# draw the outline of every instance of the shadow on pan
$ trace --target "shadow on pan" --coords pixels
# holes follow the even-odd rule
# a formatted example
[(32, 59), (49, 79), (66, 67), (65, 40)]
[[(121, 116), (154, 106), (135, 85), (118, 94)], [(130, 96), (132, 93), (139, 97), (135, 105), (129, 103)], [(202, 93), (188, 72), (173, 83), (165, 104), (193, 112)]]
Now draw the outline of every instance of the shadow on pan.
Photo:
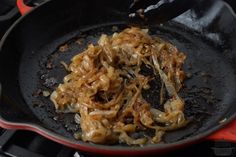
[[(49, 98), (42, 95), (42, 92), (47, 91), (51, 93), (67, 73), (61, 62), (62, 61), (69, 64), (72, 57), (86, 48), (89, 43), (96, 43), (101, 34), (111, 34), (119, 31), (127, 27), (121, 16), (127, 7), (117, 8), (118, 4), (117, 5), (106, 2), (104, 6), (95, 1), (99, 7), (88, 6), (88, 2), (82, 1), (79, 2), (75, 1), (66, 3), (62, 1), (51, 1), (43, 5), (36, 9), (30, 14), (19, 20), (10, 30), (3, 40), (2, 47), (2, 51), (0, 54), (0, 71), (1, 75), (0, 79), (2, 86), (0, 113), (1, 117), (9, 122), (36, 124), (68, 139), (73, 142), (78, 142), (73, 138), (73, 133), (81, 128), (74, 123), (74, 114), (60, 114), (56, 113), (53, 105)], [(186, 139), (199, 135), (219, 125), (221, 120), (233, 117), (236, 110), (234, 93), (236, 92), (235, 61), (235, 49), (233, 45), (236, 40), (236, 30), (230, 25), (235, 25), (235, 18), (224, 3), (220, 1), (214, 2), (209, 1), (200, 5), (171, 21), (162, 25), (150, 27), (150, 34), (158, 36), (172, 43), (181, 51), (185, 53), (187, 57), (184, 67), (187, 77), (184, 88), (182, 89), (181, 94), (186, 103), (185, 113), (192, 122), (185, 128), (167, 133), (164, 137), (164, 142), (171, 143)], [(156, 107), (161, 108), (158, 104), (158, 98), (159, 90), (157, 81), (150, 82), (155, 86), (148, 91), (142, 93), (145, 99)], [(47, 14), (52, 8), (56, 8), (53, 14)], [(93, 10), (89, 13), (86, 9)], [(62, 8), (71, 8), (66, 10)], [(96, 18), (93, 16), (96, 12)]]

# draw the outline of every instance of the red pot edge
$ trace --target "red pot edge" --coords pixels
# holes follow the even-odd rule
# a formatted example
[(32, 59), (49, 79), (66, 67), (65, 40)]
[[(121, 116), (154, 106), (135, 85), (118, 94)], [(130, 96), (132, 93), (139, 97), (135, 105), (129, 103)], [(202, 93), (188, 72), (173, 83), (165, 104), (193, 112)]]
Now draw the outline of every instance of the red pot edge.
[(18, 0), (16, 1), (17, 5), (17, 6), (21, 14), (21, 15), (25, 15), (26, 14), (34, 8), (32, 7), (30, 7), (24, 4), (24, 0)]
[(75, 144), (68, 141), (64, 140), (59, 137), (51, 135), (45, 131), (38, 128), (29, 124), (24, 124), (7, 122), (1, 119), (0, 120), (0, 127), (7, 129), (13, 129), (26, 130), (34, 132), (43, 136), (44, 137), (53, 141), (69, 147), (72, 148), (86, 152), (91, 153), (99, 154), (104, 155), (112, 155), (116, 156), (120, 155), (129, 156), (136, 155), (140, 156), (150, 154), (161, 154), (170, 152), (180, 148), (186, 147), (199, 142), (203, 139), (196, 140), (188, 143), (185, 143), (174, 146), (176, 147), (162, 148), (164, 149), (160, 148), (154, 149), (156, 148), (141, 150), (137, 150), (130, 148), (130, 150), (119, 150), (105, 149), (87, 146), (86, 146), (79, 144)]
[[(218, 140), (222, 140), (229, 141), (235, 143), (236, 143), (236, 120), (233, 120), (232, 122), (228, 124), (223, 128), (217, 131), (210, 135), (205, 139), (210, 140), (214, 140), (214, 141)], [(225, 119), (221, 121), (223, 123), (227, 120)]]

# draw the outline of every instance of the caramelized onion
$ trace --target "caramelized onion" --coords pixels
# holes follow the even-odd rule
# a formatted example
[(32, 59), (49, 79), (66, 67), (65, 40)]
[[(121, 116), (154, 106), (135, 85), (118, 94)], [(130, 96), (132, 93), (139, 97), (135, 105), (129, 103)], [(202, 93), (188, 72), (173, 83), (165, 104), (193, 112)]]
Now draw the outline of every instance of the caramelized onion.
[[(179, 52), (176, 47), (156, 37), (152, 37), (147, 34), (149, 30), (143, 30), (134, 27), (128, 28), (121, 32), (113, 34), (112, 36), (102, 35), (99, 40), (97, 45), (90, 44), (86, 50), (72, 58), (72, 62), (69, 66), (65, 66), (69, 73), (55, 91), (51, 95), (51, 99), (54, 104), (57, 111), (66, 113), (68, 112), (75, 113), (75, 122), (81, 126), (82, 134), (79, 133), (83, 141), (87, 141), (102, 144), (108, 144), (120, 142), (130, 145), (143, 145), (147, 143), (159, 143), (166, 131), (178, 129), (188, 124), (183, 112), (184, 108), (184, 101), (179, 97), (178, 93), (182, 86), (184, 78), (184, 73), (182, 70), (182, 66), (186, 57), (183, 53)], [(152, 78), (149, 76), (144, 76), (141, 72), (141, 65), (147, 65), (160, 77), (162, 86), (160, 90), (160, 105), (164, 105), (164, 112), (152, 107), (142, 96), (141, 91), (150, 88), (149, 82)], [(154, 129), (155, 135), (152, 137), (143, 136), (135, 139), (132, 135), (141, 131), (147, 132)], [(164, 91), (167, 91), (169, 100), (163, 96)]]

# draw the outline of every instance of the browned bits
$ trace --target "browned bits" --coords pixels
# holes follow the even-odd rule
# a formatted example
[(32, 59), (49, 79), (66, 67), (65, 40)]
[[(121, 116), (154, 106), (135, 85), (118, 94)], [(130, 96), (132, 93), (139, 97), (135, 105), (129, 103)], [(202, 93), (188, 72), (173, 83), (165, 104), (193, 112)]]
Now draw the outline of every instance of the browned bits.
[(69, 50), (69, 48), (68, 44), (65, 44), (61, 46), (60, 45), (59, 50), (61, 52), (65, 52)]

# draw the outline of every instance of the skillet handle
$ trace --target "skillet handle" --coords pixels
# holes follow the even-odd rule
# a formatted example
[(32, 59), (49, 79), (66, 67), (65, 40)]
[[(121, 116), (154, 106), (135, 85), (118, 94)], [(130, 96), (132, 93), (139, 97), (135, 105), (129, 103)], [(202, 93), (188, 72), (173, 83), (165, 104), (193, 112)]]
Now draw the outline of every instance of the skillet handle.
[(236, 143), (236, 120), (235, 120), (229, 124), (224, 128), (214, 133), (207, 137), (208, 140), (212, 140), (216, 141), (223, 140), (231, 142)]
[(34, 8), (26, 5), (25, 6), (24, 0), (18, 0), (16, 1), (17, 5), (17, 6), (21, 14), (21, 15), (25, 15), (27, 13)]

